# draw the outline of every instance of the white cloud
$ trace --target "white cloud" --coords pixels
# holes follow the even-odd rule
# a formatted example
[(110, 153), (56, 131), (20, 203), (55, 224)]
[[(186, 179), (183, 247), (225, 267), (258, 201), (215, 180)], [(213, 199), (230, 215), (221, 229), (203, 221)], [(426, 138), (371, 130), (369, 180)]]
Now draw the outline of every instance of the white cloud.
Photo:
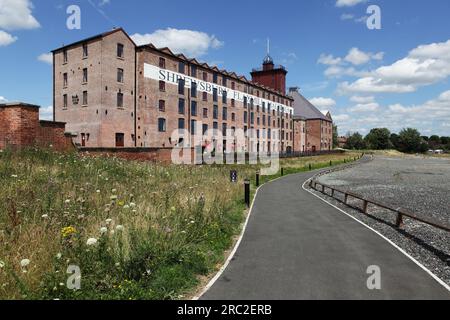
[(32, 14), (33, 5), (30, 0), (0, 0), (0, 28), (8, 30), (34, 29), (40, 27), (39, 23)]
[(1, 30), (0, 31), (0, 47), (3, 46), (7, 46), (15, 42), (18, 38), (11, 35)]
[(350, 116), (347, 114), (342, 114), (338, 115), (334, 115), (333, 117), (333, 120), (338, 123), (342, 123), (342, 122), (350, 120)]
[(410, 51), (406, 57), (397, 61), (390, 65), (381, 67), (372, 71), (368, 74), (352, 83), (345, 82), (340, 84), (339, 88), (342, 93), (354, 92), (363, 93), (401, 93), (414, 92), (420, 87), (437, 83), (444, 80), (450, 76), (450, 39), (447, 42), (435, 43), (427, 45), (422, 45)]
[(318, 97), (314, 98), (308, 100), (315, 106), (320, 109), (324, 108), (328, 108), (336, 106), (336, 101), (330, 98)]
[(1, 96), (0, 97), (0, 103), (5, 103), (9, 101), (5, 98), (6, 97)]
[(365, 104), (374, 102), (375, 98), (374, 96), (352, 96), (350, 99), (350, 101), (358, 104)]
[(49, 106), (45, 108), (40, 108), (39, 112), (40, 114), (39, 118), (41, 119), (39, 120), (53, 120), (53, 106)]
[[(417, 128), (421, 133), (426, 134), (448, 135), (448, 127), (445, 126), (450, 124), (450, 90), (441, 93), (437, 98), (429, 100), (422, 104), (407, 106), (399, 103), (386, 106), (378, 106), (375, 111), (370, 111), (369, 103), (366, 106), (367, 112), (360, 112), (364, 109), (361, 105), (359, 110), (354, 110), (351, 117), (345, 117), (333, 116), (342, 132), (350, 131), (354, 132), (356, 128), (364, 128), (369, 129), (377, 127), (386, 127), (392, 131), (397, 132), (406, 127), (410, 127)], [(347, 112), (352, 112), (350, 108)]]
[(380, 52), (375, 54), (367, 52), (362, 51), (355, 47), (349, 50), (349, 52), (345, 58), (345, 61), (349, 62), (354, 65), (360, 65), (368, 63), (371, 60), (382, 60), (384, 56), (384, 52)]
[(363, 2), (367, 1), (365, 0), (337, 0), (336, 5), (338, 7), (351, 7)]
[(37, 59), (42, 62), (49, 64), (53, 64), (53, 54), (51, 53), (45, 53), (43, 54), (39, 55)]
[(320, 64), (327, 65), (337, 65), (341, 63), (342, 59), (338, 57), (336, 58), (332, 55), (321, 54), (321, 55), (318, 60), (319, 65)]
[(157, 47), (168, 47), (173, 51), (177, 53), (182, 53), (190, 57), (199, 57), (205, 55), (209, 49), (217, 49), (223, 46), (225, 44), (213, 35), (208, 35), (207, 33), (190, 30), (180, 30), (172, 28), (170, 28), (163, 30), (158, 30), (151, 34), (135, 34), (130, 37), (139, 45), (142, 45), (151, 43)]
[(348, 109), (349, 112), (355, 112), (359, 113), (368, 112), (372, 112), (376, 111), (380, 107), (378, 103), (374, 102), (370, 102), (372, 103), (368, 103), (362, 104), (362, 103)]

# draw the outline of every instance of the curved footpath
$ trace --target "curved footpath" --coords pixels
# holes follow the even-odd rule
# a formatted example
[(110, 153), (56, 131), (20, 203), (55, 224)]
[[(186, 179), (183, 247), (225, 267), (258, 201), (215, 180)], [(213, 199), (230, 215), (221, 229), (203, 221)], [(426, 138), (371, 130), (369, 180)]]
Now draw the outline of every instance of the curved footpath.
[[(422, 268), (379, 235), (302, 188), (303, 183), (310, 179), (315, 173), (304, 173), (286, 177), (267, 184), (260, 188), (257, 194), (243, 239), (236, 253), (228, 266), (213, 285), (200, 299), (209, 300), (259, 300), (348, 299), (450, 299), (450, 292)], [(370, 276), (367, 272), (368, 266), (378, 265), (381, 270), (381, 290), (368, 290), (367, 281)]]

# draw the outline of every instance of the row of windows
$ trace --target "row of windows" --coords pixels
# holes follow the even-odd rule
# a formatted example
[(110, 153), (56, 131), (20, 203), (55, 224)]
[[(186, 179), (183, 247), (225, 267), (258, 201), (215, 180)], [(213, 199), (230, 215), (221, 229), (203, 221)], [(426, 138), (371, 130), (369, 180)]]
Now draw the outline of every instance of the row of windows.
[[(266, 131), (267, 133), (267, 137), (272, 139), (276, 139), (276, 134), (270, 129), (263, 129), (261, 130), (257, 129), (256, 132), (257, 138), (266, 138)], [(167, 120), (164, 118), (158, 118), (158, 132), (163, 133), (167, 131)], [(183, 118), (178, 118), (178, 129), (182, 130), (186, 128), (186, 120)], [(197, 120), (191, 120), (191, 127), (190, 125), (192, 135), (196, 134), (197, 126)], [(286, 140), (293, 139), (293, 133), (285, 133), (284, 130), (281, 134), (282, 138), (286, 137)], [(228, 128), (227, 124), (223, 122), (222, 127), (222, 135), (226, 136)], [(209, 128), (208, 124), (202, 124), (202, 133), (205, 134)], [(219, 126), (218, 122), (213, 122), (213, 129), (218, 130)], [(236, 127), (232, 126), (231, 129), (232, 133), (236, 131)], [(244, 130), (245, 134), (248, 128), (245, 125)]]
[[(116, 95), (116, 100), (118, 109), (119, 108), (123, 108), (124, 106), (124, 95), (119, 89), (119, 91)], [(81, 104), (83, 107), (88, 106), (89, 102), (88, 97), (89, 97), (88, 92), (89, 91), (83, 91)], [(63, 108), (66, 109), (68, 108), (68, 95), (64, 93), (63, 98)], [(73, 96), (72, 99), (72, 103), (76, 105), (77, 103), (78, 105), (78, 96)]]
[[(178, 83), (178, 95), (185, 95), (185, 80), (180, 79)], [(271, 104), (269, 103), (266, 109), (266, 103), (262, 101), (262, 106), (256, 106), (257, 112), (260, 112), (261, 109), (264, 114), (267, 109), (267, 113), (269, 113), (271, 108)], [(251, 110), (254, 110), (255, 108), (253, 99), (250, 99), (250, 103), (247, 98), (248, 97), (244, 97), (244, 108), (250, 107)], [(191, 93), (191, 98), (197, 98), (197, 84), (192, 82)], [(159, 90), (162, 92), (166, 92), (166, 81), (159, 81)], [(283, 107), (278, 107), (277, 111), (273, 110), (272, 111), (274, 117), (276, 112), (278, 116), (285, 114)], [(217, 88), (213, 88), (213, 102), (218, 102), (218, 92)], [(222, 94), (222, 103), (227, 105), (228, 100), (227, 96), (227, 92), (224, 91)], [(206, 103), (208, 100), (208, 92), (202, 92), (202, 100)], [(231, 106), (235, 108), (236, 102), (235, 104), (235, 99), (231, 99)], [(292, 112), (288, 114), (288, 118), (292, 116)]]
[[(124, 45), (120, 43), (117, 43), (117, 49), (116, 54), (118, 59), (119, 58), (123, 59), (124, 57)], [(82, 59), (84, 59), (88, 58), (89, 54), (89, 47), (87, 43), (86, 43), (82, 45)], [(63, 62), (64, 64), (68, 63), (68, 52), (65, 48), (63, 51)]]
[[(273, 102), (277, 102), (283, 104), (287, 103), (292, 107), (292, 102), (288, 100), (274, 94), (267, 93), (259, 90), (250, 86), (244, 85), (244, 92), (253, 95), (256, 91), (256, 96), (258, 97), (262, 96), (263, 99), (273, 100)], [(203, 81), (208, 82), (208, 73), (205, 71), (201, 71), (201, 77), (198, 76), (197, 66), (193, 65), (190, 65), (189, 76), (196, 78), (201, 78)], [(182, 74), (188, 74), (187, 69), (186, 63), (183, 61), (179, 61), (178, 66), (178, 72)], [(166, 59), (160, 56), (159, 61), (159, 67), (165, 70), (166, 66)], [(226, 88), (228, 84), (228, 79), (225, 75), (221, 75), (221, 85)], [(219, 73), (214, 72), (212, 78), (213, 83), (219, 84)], [(236, 91), (236, 83), (233, 81), (231, 81), (231, 89)], [(262, 92), (262, 94), (259, 93)]]
[[(121, 68), (117, 68), (117, 82), (120, 83), (124, 83), (124, 70)], [(88, 74), (88, 69), (86, 68), (85, 67), (82, 71), (83, 74), (82, 79), (82, 84), (87, 84), (89, 79)], [(68, 79), (68, 73), (64, 73), (63, 76), (63, 87), (66, 88), (68, 87), (69, 80)]]

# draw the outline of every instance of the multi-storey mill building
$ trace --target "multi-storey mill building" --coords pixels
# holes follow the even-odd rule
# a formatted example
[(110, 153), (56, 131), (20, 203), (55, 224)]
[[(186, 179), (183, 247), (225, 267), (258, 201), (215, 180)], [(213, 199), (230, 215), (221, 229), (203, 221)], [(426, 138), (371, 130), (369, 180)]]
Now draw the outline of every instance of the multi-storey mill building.
[[(186, 129), (192, 132), (201, 125), (202, 130), (217, 129), (224, 132), (228, 129), (253, 129), (261, 140), (259, 148), (265, 150), (273, 150), (276, 142), (280, 152), (292, 152), (294, 145), (294, 119), (293, 98), (286, 94), (286, 71), (284, 67), (277, 67), (269, 56), (265, 58), (262, 68), (253, 70), (251, 81), (233, 72), (228, 72), (188, 58), (181, 54), (175, 54), (168, 48), (157, 48), (151, 44), (138, 47), (123, 29), (116, 29), (54, 50), (54, 121), (67, 122), (67, 131), (76, 135), (75, 142), (82, 146), (102, 148), (122, 147), (155, 148), (174, 148), (178, 142), (170, 139), (174, 130)], [(278, 131), (280, 139), (272, 139)]]

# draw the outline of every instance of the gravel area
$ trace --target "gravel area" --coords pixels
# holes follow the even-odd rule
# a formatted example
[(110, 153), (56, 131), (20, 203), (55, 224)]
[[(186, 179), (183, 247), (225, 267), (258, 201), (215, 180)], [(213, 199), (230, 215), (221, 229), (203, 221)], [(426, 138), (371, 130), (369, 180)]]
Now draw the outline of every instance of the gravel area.
[[(364, 161), (355, 166), (318, 177), (319, 182), (333, 186), (345, 191), (349, 191), (396, 207), (402, 207), (418, 215), (446, 225), (450, 225), (450, 159), (422, 157), (393, 157), (375, 156), (374, 161)], [(365, 215), (354, 208), (362, 208), (361, 201), (349, 198), (350, 207), (337, 200), (315, 192), (338, 207), (377, 230), (391, 240), (424, 265), (445, 282), (450, 285), (450, 233), (435, 228), (406, 218), (405, 223), (401, 230), (395, 228), (396, 215), (386, 210), (373, 207), (369, 207), (369, 215)], [(343, 197), (337, 196), (342, 201)]]

